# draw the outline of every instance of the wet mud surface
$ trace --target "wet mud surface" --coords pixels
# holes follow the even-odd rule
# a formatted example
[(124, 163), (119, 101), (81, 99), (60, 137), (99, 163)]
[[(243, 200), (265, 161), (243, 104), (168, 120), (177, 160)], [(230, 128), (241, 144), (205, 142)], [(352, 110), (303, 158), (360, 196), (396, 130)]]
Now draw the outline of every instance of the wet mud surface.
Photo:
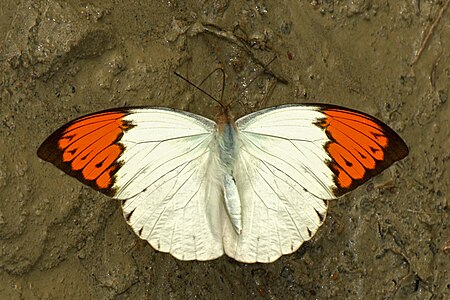
[[(0, 4), (1, 71), (0, 92), (0, 299), (190, 299), (194, 297), (201, 299), (324, 299), (332, 297), (354, 299), (450, 299), (449, 163), (450, 155), (450, 107), (448, 99), (450, 83), (450, 14), (447, 1), (349, 1), (246, 1), (239, 3), (225, 0), (201, 1), (5, 1)], [(410, 148), (410, 155), (352, 193), (331, 203), (327, 220), (314, 237), (297, 251), (270, 264), (243, 264), (226, 257), (206, 262), (184, 262), (154, 250), (134, 234), (123, 219), (119, 204), (81, 184), (36, 156), (37, 147), (54, 130), (75, 117), (107, 108), (138, 105), (163, 106), (187, 110), (213, 119), (216, 111), (215, 103), (172, 74), (174, 70), (198, 84), (218, 65), (227, 72), (225, 99), (238, 97), (233, 108), (237, 117), (263, 107), (286, 103), (321, 102), (347, 106), (374, 115), (388, 124), (405, 139)], [(222, 82), (216, 73), (201, 86), (219, 98)], [(267, 72), (261, 71), (276, 56)]]

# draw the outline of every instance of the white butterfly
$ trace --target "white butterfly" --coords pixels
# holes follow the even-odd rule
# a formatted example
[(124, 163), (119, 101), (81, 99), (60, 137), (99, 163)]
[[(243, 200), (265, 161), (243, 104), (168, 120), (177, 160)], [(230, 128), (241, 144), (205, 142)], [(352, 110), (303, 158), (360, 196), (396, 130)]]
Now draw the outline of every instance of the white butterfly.
[(304, 241), (310, 240), (326, 217), (327, 200), (335, 199), (358, 186), (408, 154), (408, 148), (400, 137), (385, 124), (366, 114), (337, 106), (314, 104), (294, 104), (263, 109), (234, 121), (228, 107), (224, 107), (216, 122), (195, 114), (167, 108), (122, 108), (103, 111), (79, 118), (65, 125), (50, 136), (39, 148), (38, 155), (93, 188), (122, 202), (124, 217), (139, 237), (146, 240), (157, 250), (170, 253), (180, 260), (211, 260), (225, 254), (241, 262), (272, 262), (281, 256), (296, 251)]

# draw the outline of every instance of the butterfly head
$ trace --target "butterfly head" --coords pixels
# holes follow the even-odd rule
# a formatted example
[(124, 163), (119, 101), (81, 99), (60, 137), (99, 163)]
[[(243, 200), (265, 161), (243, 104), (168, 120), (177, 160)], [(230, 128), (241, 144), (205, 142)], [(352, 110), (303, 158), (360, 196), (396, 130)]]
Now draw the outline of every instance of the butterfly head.
[(227, 124), (229, 124), (236, 128), (234, 117), (228, 105), (224, 105), (220, 107), (222, 108), (216, 116), (216, 122), (219, 129), (219, 130), (225, 126)]

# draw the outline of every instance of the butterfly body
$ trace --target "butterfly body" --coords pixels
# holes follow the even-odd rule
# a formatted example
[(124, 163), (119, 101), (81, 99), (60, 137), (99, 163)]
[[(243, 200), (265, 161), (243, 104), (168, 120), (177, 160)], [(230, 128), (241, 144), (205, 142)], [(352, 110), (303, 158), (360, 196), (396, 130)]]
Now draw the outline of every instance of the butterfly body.
[(223, 196), (225, 208), (236, 233), (240, 234), (242, 230), (242, 219), (241, 200), (234, 176), (239, 150), (239, 134), (233, 117), (228, 108), (225, 107), (217, 118), (216, 135), (219, 157), (219, 165), (221, 169), (219, 172), (213, 172), (222, 175), (219, 180), (222, 184)]
[(195, 114), (167, 108), (122, 108), (103, 111), (79, 118), (63, 126), (45, 140), (38, 150), (38, 155), (87, 185), (115, 199), (121, 200), (125, 219), (139, 237), (146, 240), (157, 250), (170, 253), (181, 260), (207, 260), (216, 258), (224, 254), (243, 262), (270, 262), (285, 254), (293, 253), (305, 241), (311, 238), (323, 222), (327, 212), (327, 200), (335, 199), (352, 190), (408, 154), (407, 146), (395, 132), (380, 121), (366, 114), (337, 106), (314, 104), (293, 104), (269, 108), (241, 117), (236, 122), (226, 106), (218, 116), (215, 122)]

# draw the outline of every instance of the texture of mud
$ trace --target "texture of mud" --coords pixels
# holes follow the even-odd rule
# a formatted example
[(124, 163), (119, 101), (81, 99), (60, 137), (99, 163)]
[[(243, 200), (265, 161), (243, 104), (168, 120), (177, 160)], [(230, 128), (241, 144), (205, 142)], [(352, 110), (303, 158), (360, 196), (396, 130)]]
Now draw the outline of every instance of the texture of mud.
[[(161, 1), (3, 0), (0, 4), (1, 72), (0, 93), (0, 299), (190, 299), (194, 297), (201, 299), (314, 299), (340, 298), (357, 299), (450, 299), (449, 163), (450, 155), (450, 107), (448, 99), (450, 83), (450, 14), (447, 0), (406, 1), (362, 0), (231, 1), (226, 0), (183, 1), (175, 0)], [(410, 146), (410, 155), (349, 195), (331, 203), (327, 219), (314, 238), (294, 253), (269, 264), (243, 264), (226, 257), (206, 262), (184, 262), (154, 250), (134, 234), (122, 217), (119, 204), (79, 183), (36, 156), (36, 148), (54, 130), (75, 117), (108, 108), (132, 105), (164, 106), (187, 110), (214, 119), (216, 104), (173, 75), (174, 70), (198, 84), (217, 66), (224, 67), (227, 74), (225, 99), (238, 98), (233, 106), (235, 115), (239, 116), (263, 107), (286, 103), (323, 102), (347, 106), (374, 115), (394, 128)], [(221, 77), (213, 75), (201, 87), (220, 96)], [(268, 68), (274, 75), (260, 70), (276, 56)], [(283, 84), (275, 76), (287, 79), (289, 84)], [(241, 93), (254, 77), (254, 82)]]

